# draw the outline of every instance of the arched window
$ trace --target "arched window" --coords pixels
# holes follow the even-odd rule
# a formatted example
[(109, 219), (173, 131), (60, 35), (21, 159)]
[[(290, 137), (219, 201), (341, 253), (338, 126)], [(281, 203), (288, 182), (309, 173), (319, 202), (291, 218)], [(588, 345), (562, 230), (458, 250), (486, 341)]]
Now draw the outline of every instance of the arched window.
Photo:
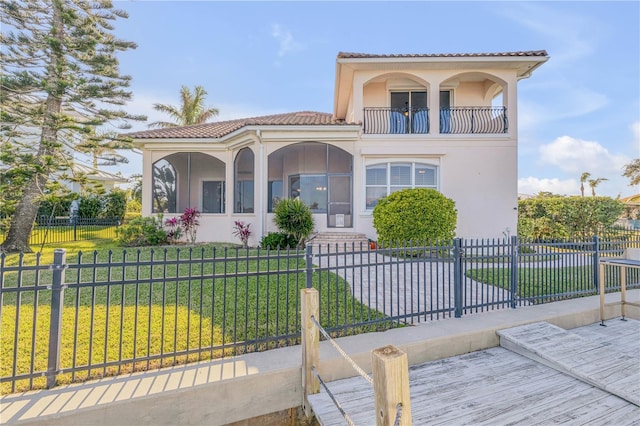
[(194, 152), (179, 152), (167, 156), (153, 163), (152, 203), (152, 213), (181, 213), (187, 208), (195, 208), (204, 213), (225, 213), (225, 164), (220, 160), (206, 154)]
[(238, 153), (235, 159), (234, 166), (234, 213), (254, 213), (254, 154), (252, 150), (248, 148), (243, 148)]
[(379, 200), (393, 192), (408, 188), (438, 188), (437, 171), (437, 166), (419, 163), (402, 162), (372, 164), (366, 168), (366, 209), (369, 210), (373, 209)]

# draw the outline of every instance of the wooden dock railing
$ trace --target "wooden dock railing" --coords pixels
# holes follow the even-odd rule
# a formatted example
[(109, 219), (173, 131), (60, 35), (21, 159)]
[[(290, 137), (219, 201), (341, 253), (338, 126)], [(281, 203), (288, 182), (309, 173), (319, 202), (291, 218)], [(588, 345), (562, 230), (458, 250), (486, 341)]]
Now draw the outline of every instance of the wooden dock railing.
[(635, 268), (640, 269), (640, 248), (627, 248), (624, 253), (623, 257), (613, 258), (601, 258), (599, 262), (599, 283), (600, 309), (601, 325), (605, 327), (605, 279), (606, 277), (605, 270), (607, 266), (620, 268), (620, 276), (621, 298), (620, 302), (621, 310), (621, 316), (624, 321), (627, 313), (626, 308), (627, 305), (640, 308), (640, 303), (627, 302), (626, 285), (626, 276), (627, 268)]
[(303, 406), (306, 417), (312, 416), (312, 410), (308, 399), (308, 395), (319, 393), (321, 385), (340, 411), (348, 425), (354, 425), (348, 415), (342, 408), (322, 379), (318, 372), (320, 332), (352, 366), (359, 374), (373, 386), (376, 412), (376, 426), (412, 426), (412, 419), (410, 398), (407, 354), (394, 346), (390, 345), (376, 349), (372, 351), (372, 359), (373, 379), (365, 372), (343, 351), (318, 322), (319, 306), (318, 291), (312, 288), (301, 289), (302, 370)]

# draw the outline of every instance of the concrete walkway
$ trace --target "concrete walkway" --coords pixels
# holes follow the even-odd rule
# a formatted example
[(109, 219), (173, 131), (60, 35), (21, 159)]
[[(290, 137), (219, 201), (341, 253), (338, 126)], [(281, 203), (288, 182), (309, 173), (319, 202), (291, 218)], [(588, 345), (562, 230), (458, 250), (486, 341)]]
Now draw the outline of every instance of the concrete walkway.
[[(337, 274), (350, 284), (353, 296), (367, 306), (392, 317), (402, 317), (406, 315), (414, 315), (405, 321), (411, 323), (453, 317), (454, 301), (454, 263), (445, 259), (424, 257), (415, 259), (386, 256), (377, 251), (361, 251), (345, 252), (327, 251), (314, 252), (313, 263), (320, 268)], [(464, 313), (479, 312), (496, 309), (485, 305), (498, 305), (503, 308), (509, 306), (510, 292), (497, 286), (487, 285), (464, 276), (463, 291), (463, 306), (471, 307)]]

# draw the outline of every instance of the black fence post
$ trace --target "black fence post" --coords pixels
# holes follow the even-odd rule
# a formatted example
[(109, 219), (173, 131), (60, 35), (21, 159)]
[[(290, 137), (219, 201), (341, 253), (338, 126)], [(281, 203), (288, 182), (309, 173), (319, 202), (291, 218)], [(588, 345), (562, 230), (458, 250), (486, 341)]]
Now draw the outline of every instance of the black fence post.
[(598, 235), (594, 235), (593, 238), (594, 253), (593, 256), (593, 276), (594, 290), (599, 291), (600, 280), (599, 269), (600, 248), (599, 239)]
[(519, 250), (518, 243), (518, 237), (514, 234), (511, 238), (511, 243), (510, 245), (511, 255), (510, 259), (511, 263), (510, 268), (511, 272), (510, 276), (511, 302), (511, 308), (515, 309), (517, 305), (518, 291), (518, 254)]
[(55, 384), (57, 375), (59, 370), (60, 348), (62, 321), (62, 312), (65, 284), (66, 252), (63, 248), (54, 250), (54, 261), (51, 267), (53, 273), (51, 290), (50, 323), (48, 355), (48, 368), (46, 374), (47, 379), (46, 388), (52, 388)]
[(462, 257), (462, 238), (455, 238), (454, 241), (454, 314), (455, 318), (459, 318), (462, 316), (463, 306), (462, 283), (463, 285)]
[(312, 246), (308, 244), (305, 249), (305, 270), (306, 288), (313, 288), (312, 277), (313, 272), (312, 255)]
[(77, 241), (77, 225), (78, 219), (77, 217), (73, 217), (73, 241)]

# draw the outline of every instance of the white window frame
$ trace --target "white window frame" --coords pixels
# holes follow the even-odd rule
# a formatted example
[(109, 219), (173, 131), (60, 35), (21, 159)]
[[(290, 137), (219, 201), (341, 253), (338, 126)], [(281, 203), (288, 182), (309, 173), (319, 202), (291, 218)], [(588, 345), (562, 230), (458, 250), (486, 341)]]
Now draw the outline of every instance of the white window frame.
[[(399, 186), (397, 185), (391, 185), (391, 166), (394, 164), (411, 164), (411, 179), (410, 188), (431, 188), (440, 191), (440, 165), (427, 161), (412, 161), (399, 158), (392, 161), (373, 161), (364, 165), (364, 176), (363, 183), (364, 188), (362, 202), (363, 209), (365, 213), (371, 213), (374, 208), (368, 208), (366, 204), (367, 187), (373, 187), (380, 188), (384, 186), (380, 185), (367, 185), (367, 169), (370, 167), (384, 165), (386, 166), (386, 197), (392, 192), (390, 190), (392, 186)], [(416, 165), (425, 166), (433, 169), (435, 176), (435, 185), (420, 185), (416, 186), (415, 181), (415, 169)]]

